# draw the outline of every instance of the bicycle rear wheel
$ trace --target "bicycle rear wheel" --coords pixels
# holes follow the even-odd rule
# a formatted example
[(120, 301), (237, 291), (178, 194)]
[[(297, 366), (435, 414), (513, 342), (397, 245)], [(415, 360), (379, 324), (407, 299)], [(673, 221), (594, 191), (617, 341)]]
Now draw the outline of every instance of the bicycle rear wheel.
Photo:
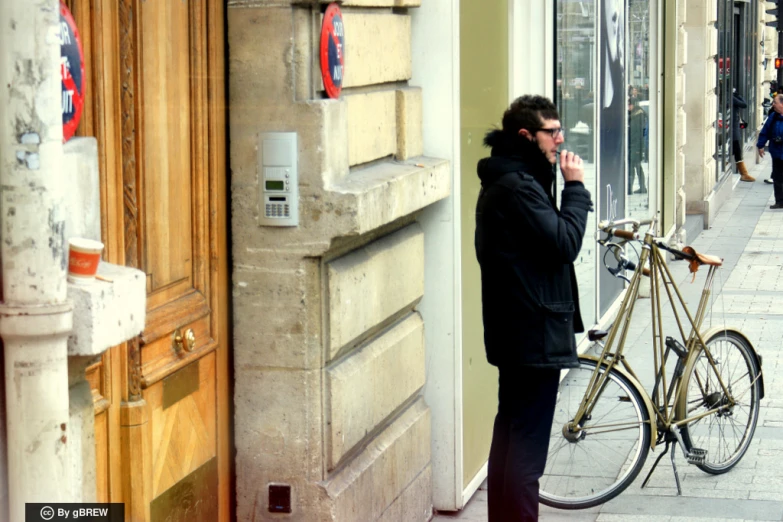
[(638, 475), (648, 454), (650, 443), (649, 415), (641, 395), (634, 384), (615, 369), (611, 370), (588, 418), (581, 420), (579, 430), (570, 430), (569, 426), (579, 407), (597, 363), (591, 359), (580, 358), (580, 367), (569, 370), (560, 384), (545, 471), (540, 481), (540, 501), (548, 506), (564, 509), (583, 509), (604, 503), (621, 493)]
[[(697, 448), (707, 450), (705, 462), (696, 466), (709, 474), (722, 474), (734, 467), (745, 454), (754, 434), (758, 418), (761, 386), (758, 367), (752, 348), (743, 336), (729, 330), (721, 330), (705, 341), (713, 357), (722, 380), (735, 402), (734, 406), (725, 411), (707, 416), (688, 424), (681, 432), (686, 449)], [(685, 419), (727, 403), (716, 374), (703, 351), (686, 370), (683, 385), (687, 391), (685, 397), (679, 401), (676, 411), (677, 419)]]

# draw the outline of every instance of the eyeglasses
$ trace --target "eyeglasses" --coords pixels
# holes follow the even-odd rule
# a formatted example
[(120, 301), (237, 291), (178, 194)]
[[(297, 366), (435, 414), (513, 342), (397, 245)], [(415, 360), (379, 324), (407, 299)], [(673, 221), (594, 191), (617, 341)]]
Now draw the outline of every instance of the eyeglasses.
[(560, 127), (556, 127), (558, 128), (540, 128), (536, 130), (549, 133), (552, 138), (556, 139), (560, 136), (564, 137), (564, 132), (562, 128)]

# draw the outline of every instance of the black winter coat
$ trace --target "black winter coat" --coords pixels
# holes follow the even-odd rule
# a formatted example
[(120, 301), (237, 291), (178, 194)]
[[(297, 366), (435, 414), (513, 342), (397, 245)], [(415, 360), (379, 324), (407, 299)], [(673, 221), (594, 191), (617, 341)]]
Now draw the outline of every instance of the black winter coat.
[(522, 366), (557, 368), (570, 368), (578, 365), (574, 332), (584, 331), (579, 308), (577, 283), (573, 264), (579, 253), (585, 232), (588, 211), (592, 209), (590, 194), (581, 182), (567, 182), (562, 193), (561, 210), (557, 209), (553, 193), (555, 179), (554, 168), (536, 145), (523, 138), (493, 130), (484, 140), (492, 149), (491, 157), (481, 159), (477, 171), (483, 185), (477, 202), (475, 244), (481, 275), (485, 350), (490, 364), (511, 368)]
[(732, 140), (737, 140), (742, 141), (741, 137), (742, 137), (740, 125), (741, 114), (739, 110), (747, 108), (747, 102), (739, 95), (734, 92), (732, 99), (732, 112), (731, 116), (732, 124)]

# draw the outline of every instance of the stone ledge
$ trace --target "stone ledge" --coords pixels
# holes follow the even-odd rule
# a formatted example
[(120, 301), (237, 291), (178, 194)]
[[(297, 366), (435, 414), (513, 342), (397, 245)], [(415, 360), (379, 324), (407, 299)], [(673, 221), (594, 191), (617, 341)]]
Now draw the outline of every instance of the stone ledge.
[(408, 488), (430, 464), (430, 411), (423, 399), (419, 399), (371, 443), (348, 465), (328, 480), (324, 485), (326, 492), (333, 503), (334, 520), (345, 521), (362, 521), (378, 520)]
[(386, 162), (351, 171), (349, 175), (329, 187), (328, 190), (341, 196), (343, 207), (351, 210), (349, 220), (348, 235), (360, 235), (392, 222), (449, 196), (450, 192), (450, 163), (446, 160), (421, 156), (405, 162)]
[(145, 322), (146, 306), (146, 278), (144, 273), (136, 269), (101, 262), (98, 271), (99, 275), (111, 280), (111, 282), (96, 280), (87, 284), (68, 283), (68, 297), (73, 303), (73, 330), (68, 341), (68, 356), (88, 356), (97, 355), (109, 348), (135, 337), (143, 330)]

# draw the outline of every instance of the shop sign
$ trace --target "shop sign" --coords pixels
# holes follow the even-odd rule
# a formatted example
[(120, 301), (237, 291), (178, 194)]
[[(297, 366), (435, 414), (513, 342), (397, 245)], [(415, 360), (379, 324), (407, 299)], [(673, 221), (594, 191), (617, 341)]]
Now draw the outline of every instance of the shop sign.
[(63, 142), (68, 141), (74, 134), (81, 118), (84, 101), (84, 56), (77, 26), (70, 11), (66, 5), (60, 2), (60, 34), (61, 54), (60, 71), (61, 75)]
[(335, 2), (327, 7), (322, 24), (320, 48), (320, 62), (323, 81), (327, 95), (331, 98), (339, 98), (343, 82), (345, 67), (345, 41), (343, 20), (339, 7)]

